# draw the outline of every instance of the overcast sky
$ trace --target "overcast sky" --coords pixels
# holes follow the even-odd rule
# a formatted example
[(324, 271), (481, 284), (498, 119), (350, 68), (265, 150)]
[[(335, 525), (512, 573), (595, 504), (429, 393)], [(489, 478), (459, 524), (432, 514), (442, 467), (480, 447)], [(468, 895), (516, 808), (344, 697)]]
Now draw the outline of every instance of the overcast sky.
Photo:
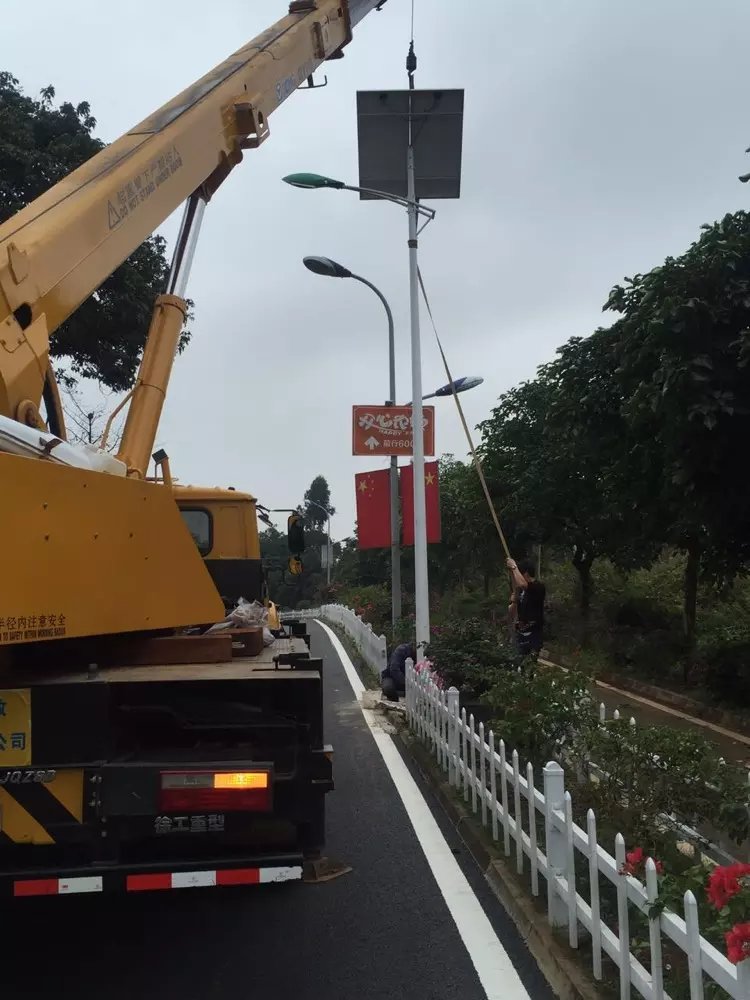
[[(586, 335), (604, 321), (600, 309), (612, 284), (686, 248), (704, 222), (746, 206), (749, 193), (735, 178), (750, 167), (742, 150), (750, 144), (747, 43), (750, 33), (750, 4), (739, 0), (416, 0), (417, 87), (465, 88), (462, 197), (434, 203), (439, 215), (421, 240), (421, 267), (454, 375), (482, 374), (486, 384), (462, 397), (471, 426), (486, 416), (501, 392), (534, 373), (570, 335)], [(247, 489), (272, 508), (293, 506), (317, 473), (327, 476), (338, 513), (332, 529), (338, 539), (352, 533), (355, 507), (353, 476), (379, 463), (351, 457), (351, 405), (384, 401), (388, 384), (386, 324), (381, 305), (362, 285), (312, 276), (300, 265), (303, 254), (329, 255), (378, 284), (390, 301), (396, 318), (399, 398), (410, 399), (408, 278), (405, 215), (393, 205), (360, 201), (346, 192), (293, 190), (279, 181), (288, 172), (311, 169), (357, 183), (356, 90), (404, 88), (410, 0), (388, 0), (382, 12), (367, 16), (342, 60), (327, 65), (328, 88), (294, 95), (270, 118), (271, 138), (236, 169), (208, 207), (188, 293), (196, 302), (193, 344), (176, 363), (159, 438), (180, 481)], [(0, 65), (14, 73), (30, 94), (51, 82), (60, 100), (90, 101), (101, 138), (111, 141), (287, 12), (287, 0), (160, 0), (159, 4), (124, 5), (98, 0), (34, 0), (32, 23), (29, 3), (5, 0)], [(451, 400), (438, 400), (437, 452), (467, 452)], [(440, 359), (424, 315), (423, 362), (425, 392), (444, 382)], [(174, 219), (163, 230), (174, 236)]]

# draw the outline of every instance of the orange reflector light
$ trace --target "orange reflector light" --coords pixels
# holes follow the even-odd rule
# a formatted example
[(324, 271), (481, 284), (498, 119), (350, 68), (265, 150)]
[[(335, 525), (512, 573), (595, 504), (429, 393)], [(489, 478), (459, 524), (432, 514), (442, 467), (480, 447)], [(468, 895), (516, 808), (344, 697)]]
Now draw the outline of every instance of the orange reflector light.
[(269, 777), (268, 772), (232, 772), (230, 773), (215, 773), (213, 785), (214, 789), (264, 789), (268, 787), (269, 781)]

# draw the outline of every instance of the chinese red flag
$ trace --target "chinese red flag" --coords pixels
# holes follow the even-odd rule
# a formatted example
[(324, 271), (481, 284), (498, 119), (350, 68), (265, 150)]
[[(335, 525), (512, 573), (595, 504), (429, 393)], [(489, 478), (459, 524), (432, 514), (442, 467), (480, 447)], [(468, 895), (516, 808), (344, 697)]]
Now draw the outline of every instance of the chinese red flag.
[(390, 516), (390, 469), (383, 469), (372, 472), (355, 474), (358, 540), (358, 548), (363, 549), (389, 547), (391, 543)]
[[(441, 538), (440, 503), (439, 495), (438, 462), (429, 462), (424, 465), (425, 477), (426, 531), (428, 544), (440, 542)], [(402, 537), (404, 545), (414, 545), (414, 508), (413, 485), (413, 464), (400, 468), (402, 524)]]

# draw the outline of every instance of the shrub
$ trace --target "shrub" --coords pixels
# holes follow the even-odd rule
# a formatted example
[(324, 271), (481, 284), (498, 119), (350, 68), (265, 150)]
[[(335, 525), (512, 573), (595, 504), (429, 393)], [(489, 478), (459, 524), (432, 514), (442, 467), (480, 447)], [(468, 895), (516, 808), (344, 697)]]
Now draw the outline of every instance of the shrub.
[(723, 949), (732, 963), (737, 964), (750, 956), (750, 864), (735, 863), (727, 866), (708, 867), (703, 863), (677, 874), (669, 873), (662, 879), (657, 910), (667, 908), (678, 914), (682, 914), (684, 893), (688, 890), (692, 891), (698, 905), (701, 934), (718, 948)]
[(746, 609), (741, 602), (729, 599), (719, 604), (706, 614), (706, 620), (698, 641), (698, 655), (704, 667), (704, 683), (718, 699), (732, 707), (743, 708), (750, 706), (750, 621)]
[(343, 589), (337, 593), (336, 598), (338, 602), (348, 607), (372, 626), (373, 630), (378, 634), (385, 634), (390, 630), (391, 616), (391, 594), (390, 589), (380, 585), (365, 586)]
[(497, 630), (486, 622), (475, 618), (451, 619), (441, 626), (433, 626), (427, 654), (446, 687), (456, 686), (465, 698), (478, 698), (494, 684), (500, 674), (518, 668), (521, 659), (513, 648), (501, 638)]
[(665, 726), (632, 726), (624, 719), (602, 723), (590, 715), (579, 720), (569, 755), (583, 773), (590, 773), (592, 764), (597, 766), (591, 792), (595, 809), (610, 820), (627, 838), (652, 847), (660, 847), (666, 817), (674, 816), (692, 825), (709, 823), (724, 832), (739, 845), (749, 833), (747, 776), (741, 767), (725, 762), (714, 745), (699, 733)]
[(540, 767), (552, 758), (559, 758), (573, 737), (575, 728), (591, 710), (591, 700), (587, 678), (580, 674), (559, 672), (552, 670), (506, 672), (481, 699), (492, 709), (492, 726), (510, 748), (518, 750), (520, 756)]
[(416, 629), (415, 619), (415, 615), (404, 615), (397, 620), (392, 630), (392, 644), (394, 647), (400, 644), (408, 642), (414, 642)]
[(704, 658), (705, 666), (705, 684), (720, 700), (738, 708), (750, 708), (750, 640), (722, 647), (713, 648)]

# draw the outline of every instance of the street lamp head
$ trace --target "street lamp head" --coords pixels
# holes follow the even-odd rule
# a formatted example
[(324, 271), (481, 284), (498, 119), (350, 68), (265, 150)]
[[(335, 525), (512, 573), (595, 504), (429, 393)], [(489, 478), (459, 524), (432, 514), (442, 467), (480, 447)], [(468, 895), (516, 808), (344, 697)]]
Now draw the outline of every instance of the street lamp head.
[(336, 262), (327, 257), (313, 256), (307, 256), (303, 258), (303, 262), (306, 268), (315, 274), (332, 277), (345, 278), (352, 276), (352, 272)]
[(460, 393), (476, 387), (482, 384), (484, 379), (478, 376), (466, 376), (455, 380), (454, 382), (443, 386), (435, 391), (435, 396), (445, 396), (452, 395), (454, 391)]
[(341, 189), (345, 187), (344, 182), (333, 179), (319, 174), (306, 172), (289, 174), (282, 178), (284, 182), (292, 186), (304, 189), (309, 189), (328, 188)]

